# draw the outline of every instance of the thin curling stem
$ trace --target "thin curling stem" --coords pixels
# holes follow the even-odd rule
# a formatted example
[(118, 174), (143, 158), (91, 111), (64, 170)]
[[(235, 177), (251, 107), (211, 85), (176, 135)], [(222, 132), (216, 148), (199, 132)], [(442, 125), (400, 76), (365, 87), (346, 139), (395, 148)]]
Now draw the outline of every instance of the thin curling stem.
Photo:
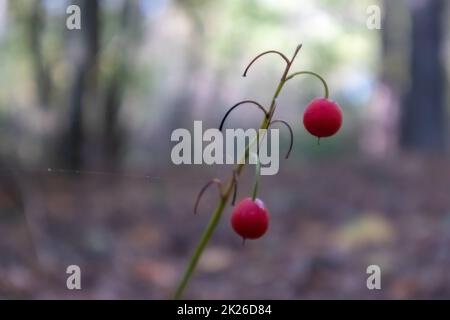
[(221, 181), (220, 180), (215, 178), (211, 180), (203, 186), (198, 195), (195, 203), (194, 210), (194, 214), (196, 214), (200, 200), (204, 193), (212, 184), (216, 184), (218, 186), (219, 192), (220, 197), (223, 198), (222, 185)]
[(265, 118), (269, 118), (269, 114), (263, 106), (257, 102), (252, 100), (244, 100), (232, 106), (226, 113), (222, 119), (219, 128), (219, 129), (221, 132), (226, 119), (231, 112), (236, 108), (241, 105), (246, 103), (250, 103), (256, 105), (260, 110), (264, 112)]
[(288, 76), (285, 81), (287, 81), (291, 79), (296, 76), (305, 74), (310, 75), (312, 75), (319, 79), (322, 83), (324, 87), (325, 97), (326, 98), (330, 97), (329, 96), (329, 91), (328, 86), (324, 78), (318, 74), (314, 72), (310, 71), (298, 71), (300, 72), (296, 72)]
[(248, 64), (243, 74), (243, 77), (246, 77), (248, 71), (252, 64), (261, 57), (265, 55), (270, 53), (274, 53), (280, 55), (281, 58), (285, 61), (287, 65), (289, 64), (289, 60), (288, 59), (285, 55), (278, 51), (274, 50), (269, 50), (258, 55)]
[(291, 127), (288, 122), (287, 122), (283, 120), (278, 119), (270, 122), (269, 127), (273, 124), (276, 123), (281, 123), (285, 125), (289, 131), (290, 135), (290, 143), (289, 148), (286, 154), (285, 159), (288, 159), (290, 154), (292, 150), (293, 144), (293, 131)]

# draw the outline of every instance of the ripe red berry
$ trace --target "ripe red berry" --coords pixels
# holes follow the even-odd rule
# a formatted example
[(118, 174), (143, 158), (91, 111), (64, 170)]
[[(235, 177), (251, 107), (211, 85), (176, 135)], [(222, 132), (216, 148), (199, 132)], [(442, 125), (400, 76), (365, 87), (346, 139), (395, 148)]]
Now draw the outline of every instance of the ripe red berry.
[(327, 137), (334, 135), (340, 128), (342, 124), (342, 113), (341, 109), (338, 104), (332, 101), (325, 98), (316, 98), (308, 105), (304, 113), (303, 119), (303, 123), (307, 131), (318, 138)]
[(265, 207), (263, 202), (258, 198), (254, 201), (249, 196), (238, 203), (235, 208), (232, 214), (231, 219), (231, 223), (233, 228), (239, 235), (245, 239), (255, 239), (259, 238), (264, 235), (268, 228), (269, 220), (269, 215)]

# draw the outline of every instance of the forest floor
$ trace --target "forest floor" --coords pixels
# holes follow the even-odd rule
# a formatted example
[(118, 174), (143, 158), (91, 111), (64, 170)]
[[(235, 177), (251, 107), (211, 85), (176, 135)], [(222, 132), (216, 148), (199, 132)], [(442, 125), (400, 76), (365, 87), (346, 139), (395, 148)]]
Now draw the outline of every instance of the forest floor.
[[(276, 176), (262, 177), (261, 194), (271, 214), (270, 230), (261, 240), (249, 241), (243, 247), (241, 239), (231, 230), (229, 223), (230, 207), (226, 210), (184, 296), (193, 299), (294, 299), (317, 298), (450, 298), (450, 167), (447, 160), (409, 157), (376, 162), (365, 160), (318, 161), (305, 164), (286, 164)], [(68, 299), (91, 298), (101, 299), (136, 298), (144, 299), (169, 298), (211, 214), (217, 195), (211, 188), (203, 198), (197, 215), (193, 216), (192, 209), (197, 192), (212, 176), (209, 170), (169, 169), (159, 172), (154, 179), (123, 177), (31, 173), (12, 176), (2, 171), (0, 182), (0, 298), (59, 298)], [(73, 264), (79, 265), (82, 271), (82, 289), (69, 291), (66, 287), (66, 267)], [(368, 290), (366, 286), (366, 268), (373, 263), (381, 267), (381, 290)], [(246, 196), (251, 178), (250, 172), (239, 186), (239, 198)]]

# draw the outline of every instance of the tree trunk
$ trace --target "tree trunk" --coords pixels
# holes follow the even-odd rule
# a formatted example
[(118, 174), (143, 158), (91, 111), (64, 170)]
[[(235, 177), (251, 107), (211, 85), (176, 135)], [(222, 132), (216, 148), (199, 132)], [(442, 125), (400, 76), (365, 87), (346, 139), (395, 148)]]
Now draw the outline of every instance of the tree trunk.
[(443, 28), (445, 0), (416, 0), (409, 3), (412, 17), (411, 50), (410, 72), (411, 76), (411, 87), (404, 100), (402, 111), (400, 140), (402, 147), (409, 150), (432, 152), (440, 152), (445, 149), (446, 141), (446, 117), (444, 105), (444, 65), (442, 61)]
[(95, 90), (96, 72), (96, 65), (98, 49), (99, 19), (99, 7), (98, 0), (79, 0), (81, 11), (81, 31), (76, 31), (81, 33), (81, 44), (83, 48), (83, 53), (80, 59), (76, 63), (75, 74), (73, 80), (69, 101), (69, 122), (67, 130), (63, 137), (62, 146), (63, 157), (67, 165), (73, 169), (80, 169), (83, 165), (83, 148), (84, 144), (83, 115), (83, 110), (86, 103), (86, 97)]
[(105, 103), (103, 132), (104, 154), (105, 166), (109, 166), (113, 171), (120, 167), (121, 157), (121, 152), (125, 138), (125, 132), (121, 127), (119, 121), (119, 114), (128, 78), (130, 66), (129, 62), (131, 55), (135, 50), (139, 41), (141, 25), (140, 20), (139, 3), (135, 1), (125, 1), (121, 13), (121, 32), (119, 45), (112, 68), (115, 68), (109, 80), (105, 94)]
[(48, 108), (50, 100), (52, 85), (52, 80), (50, 76), (50, 68), (47, 61), (45, 61), (42, 50), (42, 31), (45, 24), (45, 13), (43, 6), (42, 0), (38, 0), (34, 2), (28, 22), (28, 34), (34, 71), (34, 75), (37, 87), (37, 95), (39, 99), (39, 103), (41, 107)]

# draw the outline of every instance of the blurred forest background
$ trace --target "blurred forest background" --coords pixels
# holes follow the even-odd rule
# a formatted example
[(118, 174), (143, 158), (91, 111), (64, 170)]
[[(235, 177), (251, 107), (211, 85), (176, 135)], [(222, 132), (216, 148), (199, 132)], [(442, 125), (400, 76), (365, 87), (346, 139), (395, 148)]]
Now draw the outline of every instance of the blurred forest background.
[[(204, 128), (217, 127), (227, 108), (242, 99), (253, 99), (267, 105), (282, 72), (283, 64), (276, 56), (268, 56), (256, 63), (246, 78), (241, 77), (244, 67), (256, 54), (269, 49), (279, 50), (290, 56), (299, 42), (304, 45), (292, 70), (314, 70), (328, 80), (332, 99), (338, 101), (344, 111), (344, 126), (337, 136), (322, 141), (320, 146), (303, 128), (300, 118), (307, 103), (324, 91), (315, 78), (299, 78), (287, 84), (278, 102), (277, 117), (289, 120), (295, 131), (294, 151), (289, 160), (282, 160), (279, 175), (262, 177), (261, 194), (272, 215), (271, 225), (266, 237), (243, 246), (228, 224), (230, 209), (226, 210), (185, 295), (189, 298), (289, 298), (450, 298), (450, 195), (449, 136), (450, 4), (443, 0), (319, 0), (286, 1), (272, 0), (71, 0), (0, 0), (0, 298), (114, 298), (169, 298), (211, 214), (217, 195), (211, 191), (203, 198), (199, 214), (193, 218), (192, 209), (197, 191), (213, 176), (226, 180), (232, 168), (225, 166), (175, 166), (170, 162), (171, 131), (180, 127), (192, 129), (194, 120), (204, 120)], [(228, 127), (249, 127), (258, 125), (261, 115), (252, 108), (243, 108), (229, 117)], [(366, 289), (366, 267), (372, 263), (382, 267), (382, 291)], [(66, 289), (66, 266), (78, 264), (82, 271), (82, 291)], [(66, 8), (71, 4), (80, 5), (82, 30), (66, 29)], [(366, 25), (368, 5), (381, 6), (382, 30), (370, 30)], [(247, 170), (239, 185), (239, 198), (249, 194), (253, 170)], [(282, 133), (284, 148), (288, 137)]]

